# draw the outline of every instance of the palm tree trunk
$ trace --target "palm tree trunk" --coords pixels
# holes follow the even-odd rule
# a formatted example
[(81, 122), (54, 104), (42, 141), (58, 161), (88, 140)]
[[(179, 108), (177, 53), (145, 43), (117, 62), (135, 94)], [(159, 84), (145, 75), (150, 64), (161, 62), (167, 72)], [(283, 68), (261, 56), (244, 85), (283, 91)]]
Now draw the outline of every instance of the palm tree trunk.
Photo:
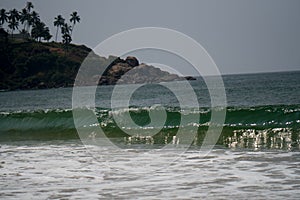
[(27, 23), (26, 30), (29, 34), (29, 30), (30, 26), (28, 22)]
[(71, 30), (70, 36), (72, 36), (73, 29), (74, 29), (75, 24), (74, 22)]
[(56, 37), (55, 41), (57, 42), (57, 39), (59, 26), (57, 26)]

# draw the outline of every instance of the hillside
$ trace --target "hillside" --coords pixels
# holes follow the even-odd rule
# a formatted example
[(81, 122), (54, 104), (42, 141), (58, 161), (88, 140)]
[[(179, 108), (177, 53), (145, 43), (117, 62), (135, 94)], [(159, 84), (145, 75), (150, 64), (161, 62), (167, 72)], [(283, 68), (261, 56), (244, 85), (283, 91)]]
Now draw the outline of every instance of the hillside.
[(62, 87), (72, 86), (75, 77), (81, 63), (91, 50), (88, 47), (69, 44), (68, 52), (65, 51), (63, 44), (54, 42), (46, 43), (41, 43), (33, 41), (21, 39), (11, 39), (10, 36), (7, 38), (0, 38), (0, 89), (5, 90), (28, 89)]
[[(67, 47), (60, 43), (51, 42), (47, 43), (36, 42), (31, 40), (19, 38), (18, 39), (0, 35), (0, 90), (12, 90), (35, 89), (65, 87), (69, 87), (73, 86), (76, 75), (81, 64), (86, 57), (92, 50), (84, 45), (79, 45), (69, 44)], [(163, 81), (183, 80), (184, 78), (162, 71), (159, 69), (139, 62), (135, 57), (127, 57), (125, 60), (117, 57), (112, 56), (106, 58), (93, 54), (96, 61), (96, 70), (80, 85), (91, 85), (96, 83), (103, 85), (110, 85), (118, 83), (124, 84), (131, 83), (155, 83)], [(104, 72), (100, 69), (106, 69)]]

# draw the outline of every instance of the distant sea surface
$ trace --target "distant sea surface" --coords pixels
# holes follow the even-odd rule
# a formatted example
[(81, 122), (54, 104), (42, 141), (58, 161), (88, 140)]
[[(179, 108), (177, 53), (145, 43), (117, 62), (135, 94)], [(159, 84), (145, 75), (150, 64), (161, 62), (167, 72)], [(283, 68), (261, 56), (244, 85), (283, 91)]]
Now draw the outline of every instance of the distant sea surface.
[[(82, 143), (74, 126), (72, 111), (72, 88), (0, 92), (0, 197), (4, 199), (36, 199), (85, 198), (89, 199), (100, 198), (124, 198), (151, 199), (155, 198), (188, 199), (204, 198), (209, 199), (246, 199), (297, 199), (300, 195), (300, 103), (300, 71), (271, 73), (236, 75), (226, 75), (222, 77), (224, 82), (227, 99), (226, 116), (222, 133), (211, 153), (204, 158), (198, 154), (211, 119), (211, 101), (208, 90), (202, 78), (189, 82), (197, 96), (200, 108), (188, 115), (200, 114), (200, 119), (191, 125), (198, 128), (198, 132), (190, 148), (182, 156), (167, 167), (154, 171), (150, 167), (165, 166), (164, 157), (175, 156), (173, 151), (165, 151), (158, 155), (146, 151), (146, 149), (156, 149), (168, 144), (180, 145), (180, 141), (176, 140), (176, 133), (180, 125), (181, 115), (185, 113), (173, 92), (158, 84), (144, 85), (134, 92), (130, 100), (130, 107), (111, 110), (111, 97), (114, 86), (102, 86), (97, 89), (94, 112), (99, 123), (93, 124), (83, 120), (82, 127), (101, 126), (105, 133), (117, 146), (122, 147), (118, 150), (96, 146), (89, 147), (95, 153), (109, 155), (96, 160)], [(153, 136), (147, 136), (148, 125), (151, 121), (149, 117), (149, 109), (158, 104), (165, 106), (167, 119), (159, 133)], [(136, 135), (127, 135), (117, 125), (112, 116), (116, 112), (121, 118), (128, 111), (134, 122), (140, 126)], [(143, 167), (146, 162), (152, 164), (143, 171), (133, 169)], [(179, 84), (177, 90), (184, 93), (187, 89)], [(131, 85), (124, 85), (124, 90), (130, 89)], [(126, 153), (133, 150), (138, 156)], [(188, 98), (191, 94), (187, 93), (183, 95)]]

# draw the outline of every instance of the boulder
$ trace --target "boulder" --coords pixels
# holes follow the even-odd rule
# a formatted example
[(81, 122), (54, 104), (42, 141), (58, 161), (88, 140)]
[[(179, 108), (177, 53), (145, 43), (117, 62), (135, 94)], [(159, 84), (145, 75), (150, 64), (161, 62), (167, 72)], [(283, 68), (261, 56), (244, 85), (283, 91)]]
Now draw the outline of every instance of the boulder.
[(138, 66), (139, 64), (139, 62), (136, 57), (130, 56), (128, 56), (125, 61), (125, 62), (131, 66), (132, 67)]

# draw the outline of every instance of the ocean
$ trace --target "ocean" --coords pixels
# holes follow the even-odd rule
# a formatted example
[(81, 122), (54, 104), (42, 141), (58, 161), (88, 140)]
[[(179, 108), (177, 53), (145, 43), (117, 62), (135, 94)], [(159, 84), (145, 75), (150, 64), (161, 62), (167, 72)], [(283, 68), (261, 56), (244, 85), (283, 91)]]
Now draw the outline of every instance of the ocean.
[[(226, 93), (226, 108), (212, 108), (211, 94), (202, 78), (189, 82), (197, 98), (199, 107), (183, 108), (181, 102), (167, 86), (156, 84), (143, 85), (136, 90), (128, 101), (129, 107), (112, 107), (111, 100), (115, 86), (101, 86), (96, 91), (95, 97), (85, 96), (95, 99), (95, 105), (88, 104), (83, 108), (72, 108), (72, 88), (0, 92), (0, 197), (4, 199), (93, 199), (97, 198), (104, 199), (231, 199), (297, 199), (300, 195), (300, 114), (300, 71), (235, 75), (223, 75), (223, 79)], [(222, 132), (215, 139), (207, 154), (201, 154), (210, 126), (221, 127)], [(213, 124), (211, 120), (214, 109), (226, 111), (224, 124)], [(176, 90), (190, 101), (192, 96), (186, 86), (177, 82)], [(76, 118), (78, 124), (74, 125), (74, 109), (77, 113), (89, 111), (95, 116), (96, 122), (88, 117)], [(130, 115), (135, 125), (123, 121), (123, 127), (115, 120), (116, 115), (121, 121)], [(187, 145), (183, 141), (185, 137), (191, 137), (190, 130), (195, 130), (191, 143)], [(154, 115), (164, 109), (165, 122), (161, 123), (160, 115)], [(134, 85), (122, 85), (122, 91), (126, 93)], [(96, 134), (99, 128), (105, 133), (100, 137)], [(192, 123), (181, 119), (198, 119)], [(183, 134), (178, 137), (178, 130), (183, 130)], [(102, 140), (109, 141), (108, 146), (101, 142)], [(83, 130), (84, 134), (79, 134)]]

